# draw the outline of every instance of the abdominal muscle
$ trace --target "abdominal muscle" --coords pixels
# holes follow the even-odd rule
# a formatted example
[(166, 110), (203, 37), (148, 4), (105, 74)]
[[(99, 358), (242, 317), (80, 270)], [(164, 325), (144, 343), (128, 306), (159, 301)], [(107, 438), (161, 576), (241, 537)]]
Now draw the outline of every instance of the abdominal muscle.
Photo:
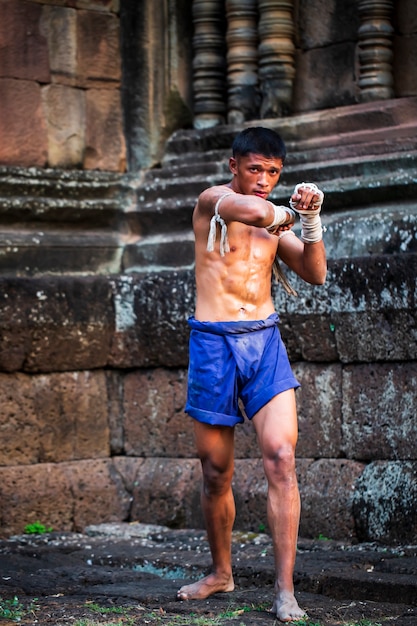
[(229, 235), (230, 250), (223, 258), (217, 251), (209, 252), (196, 240), (196, 274), (197, 294), (195, 316), (199, 321), (230, 321), (266, 319), (274, 310), (271, 294), (271, 268), (276, 249), (276, 242), (262, 229), (245, 226), (232, 229)]

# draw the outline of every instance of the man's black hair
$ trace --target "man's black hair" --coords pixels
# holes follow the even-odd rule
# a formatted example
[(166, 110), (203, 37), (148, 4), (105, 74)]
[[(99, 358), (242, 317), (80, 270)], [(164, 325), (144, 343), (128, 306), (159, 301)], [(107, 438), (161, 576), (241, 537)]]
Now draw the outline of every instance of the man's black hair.
[(232, 145), (232, 151), (233, 157), (246, 156), (249, 154), (258, 154), (267, 157), (281, 158), (284, 163), (286, 155), (286, 149), (285, 144), (280, 135), (275, 131), (271, 129), (263, 127), (250, 127), (245, 129), (236, 136)]

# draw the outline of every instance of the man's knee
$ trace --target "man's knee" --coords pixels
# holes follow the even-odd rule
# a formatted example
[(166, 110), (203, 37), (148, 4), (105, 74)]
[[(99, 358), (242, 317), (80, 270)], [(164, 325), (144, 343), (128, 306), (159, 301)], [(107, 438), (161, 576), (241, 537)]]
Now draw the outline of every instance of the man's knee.
[(285, 481), (294, 479), (295, 473), (295, 448), (289, 443), (287, 444), (283, 444), (270, 451), (263, 460), (267, 477), (274, 480)]
[(226, 467), (215, 465), (207, 461), (202, 463), (203, 475), (203, 485), (204, 491), (207, 496), (214, 495), (221, 495), (229, 490), (232, 482), (233, 474), (233, 467), (228, 466)]

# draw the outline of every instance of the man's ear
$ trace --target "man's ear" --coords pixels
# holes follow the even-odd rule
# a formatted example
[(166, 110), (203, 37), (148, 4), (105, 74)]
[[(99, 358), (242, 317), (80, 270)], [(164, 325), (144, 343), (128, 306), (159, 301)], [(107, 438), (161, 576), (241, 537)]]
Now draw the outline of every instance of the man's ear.
[(235, 175), (237, 174), (237, 162), (236, 158), (232, 157), (230, 157), (229, 160), (229, 168), (232, 174)]

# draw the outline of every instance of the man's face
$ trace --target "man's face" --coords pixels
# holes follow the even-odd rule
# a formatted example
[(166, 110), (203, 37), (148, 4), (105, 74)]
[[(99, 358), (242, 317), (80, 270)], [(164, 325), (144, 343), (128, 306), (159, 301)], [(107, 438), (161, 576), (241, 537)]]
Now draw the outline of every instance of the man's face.
[(270, 157), (252, 153), (246, 156), (231, 157), (229, 163), (230, 169), (234, 177), (232, 185), (233, 189), (239, 193), (247, 195), (254, 195), (266, 199), (278, 182), (283, 166), (282, 158)]

